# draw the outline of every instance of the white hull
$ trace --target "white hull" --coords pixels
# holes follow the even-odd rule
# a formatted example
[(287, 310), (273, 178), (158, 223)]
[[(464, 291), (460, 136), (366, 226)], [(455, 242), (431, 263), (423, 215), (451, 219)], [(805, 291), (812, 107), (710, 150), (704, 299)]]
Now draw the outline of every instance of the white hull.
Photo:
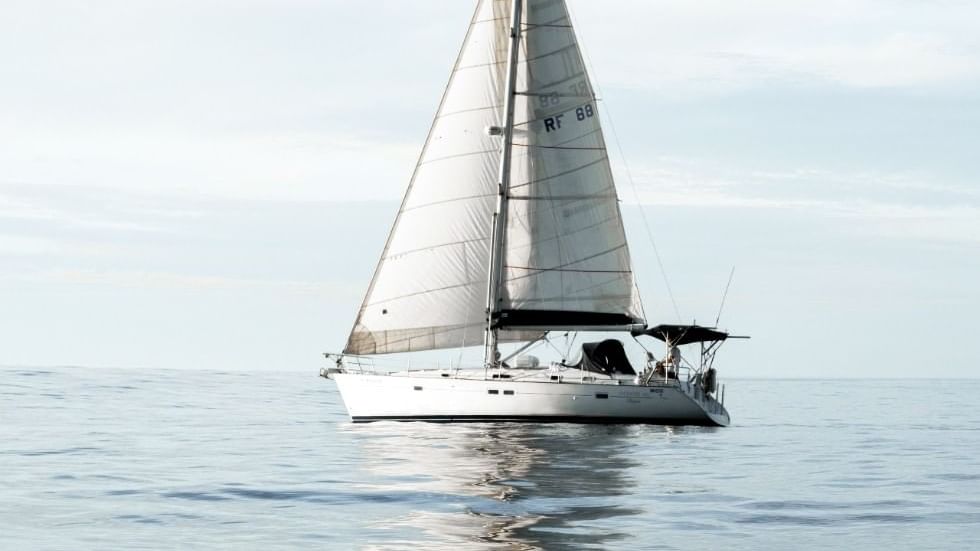
[(680, 425), (727, 426), (730, 418), (722, 404), (695, 385), (675, 380), (636, 384), (632, 378), (607, 378), (577, 371), (563, 374), (560, 380), (552, 380), (548, 370), (509, 370), (505, 379), (484, 379), (482, 370), (478, 375), (432, 371), (381, 374), (330, 372), (325, 375), (335, 380), (353, 423), (384, 420), (460, 422), (471, 421), (512, 421), (600, 423), (647, 423)]

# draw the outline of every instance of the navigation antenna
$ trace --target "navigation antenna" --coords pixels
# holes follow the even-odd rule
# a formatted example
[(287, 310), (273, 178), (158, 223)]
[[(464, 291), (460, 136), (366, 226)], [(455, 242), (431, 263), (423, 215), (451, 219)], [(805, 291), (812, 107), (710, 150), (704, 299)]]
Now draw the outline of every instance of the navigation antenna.
[(718, 327), (721, 315), (734, 274), (735, 270), (735, 266), (733, 264), (726, 286), (721, 302), (718, 313), (716, 318), (715, 327)]

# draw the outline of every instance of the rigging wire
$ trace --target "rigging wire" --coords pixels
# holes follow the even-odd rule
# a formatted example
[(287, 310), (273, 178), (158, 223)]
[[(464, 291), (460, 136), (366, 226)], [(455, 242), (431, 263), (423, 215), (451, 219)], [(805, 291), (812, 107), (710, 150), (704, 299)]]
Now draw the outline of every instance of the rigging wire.
[[(567, 359), (567, 354), (565, 354), (558, 348), (549, 340), (545, 340), (546, 344), (547, 344), (556, 352), (561, 356), (562, 356), (562, 364), (563, 362), (564, 364)], [(566, 336), (567, 338), (567, 334), (566, 332)]]
[(734, 274), (735, 270), (735, 266), (733, 264), (726, 286), (719, 309), (718, 314), (716, 318), (715, 327), (718, 327), (723, 308), (725, 303)]
[(565, 339), (566, 349), (563, 358), (563, 364), (569, 358), (571, 357), (573, 347), (574, 347), (576, 339), (578, 338), (578, 332), (565, 332)]
[[(607, 115), (607, 120), (611, 131), (634, 197), (638, 207), (647, 236), (652, 248), (675, 314), (679, 322), (683, 321), (660, 254), (647, 217), (644, 206), (639, 197), (638, 191), (616, 130), (610, 108), (603, 101), (603, 107)], [(589, 72), (594, 76), (592, 84), (595, 90), (601, 95), (601, 88), (598, 83), (597, 74), (591, 61), (591, 57), (580, 41), (576, 41), (588, 67)], [(581, 28), (570, 9), (568, 13), (573, 25), (578, 30), (573, 32), (581, 33)], [(634, 285), (638, 287), (634, 279)]]

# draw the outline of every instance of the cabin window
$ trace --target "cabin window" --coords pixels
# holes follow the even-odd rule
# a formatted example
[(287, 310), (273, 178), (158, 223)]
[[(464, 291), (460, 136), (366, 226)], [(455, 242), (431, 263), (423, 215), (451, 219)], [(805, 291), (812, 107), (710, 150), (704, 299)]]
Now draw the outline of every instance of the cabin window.
[(508, 374), (493, 374), (492, 377), (494, 379), (510, 379), (512, 375)]
[(606, 393), (596, 393), (595, 396), (598, 399), (608, 399), (608, 394)]
[(505, 395), (514, 395), (514, 391), (512, 390), (504, 390), (503, 393)]
[(414, 386), (414, 390), (417, 391), (422, 391), (423, 389), (423, 387), (421, 386)]
[(488, 392), (488, 394), (495, 395), (499, 394), (499, 390), (495, 389), (489, 389)]
[(556, 375), (551, 375), (550, 378), (551, 381), (558, 381), (560, 378), (560, 376)]

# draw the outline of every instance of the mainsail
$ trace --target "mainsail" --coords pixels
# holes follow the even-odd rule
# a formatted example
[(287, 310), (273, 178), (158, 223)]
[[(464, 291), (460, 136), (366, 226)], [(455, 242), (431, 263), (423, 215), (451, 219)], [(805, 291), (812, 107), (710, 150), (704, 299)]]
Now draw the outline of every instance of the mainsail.
[[(511, 165), (498, 304), (492, 309), (501, 341), (525, 340), (541, 333), (528, 330), (567, 327), (621, 326), (641, 321), (623, 228), (593, 94), (563, 0), (526, 0), (521, 32)], [(496, 205), (502, 145), (500, 137), (486, 129), (501, 126), (507, 87), (507, 56), (510, 39), (511, 0), (480, 0), (428, 137), (344, 352), (352, 354), (377, 354), (476, 345), (484, 343), (493, 215)]]
[(507, 226), (503, 246), (505, 253), (498, 327), (597, 328), (643, 323), (618, 201), (593, 91), (564, 0), (531, 0), (524, 2), (523, 40), (519, 55), (517, 93), (519, 98), (513, 146), (514, 154), (508, 194)]

